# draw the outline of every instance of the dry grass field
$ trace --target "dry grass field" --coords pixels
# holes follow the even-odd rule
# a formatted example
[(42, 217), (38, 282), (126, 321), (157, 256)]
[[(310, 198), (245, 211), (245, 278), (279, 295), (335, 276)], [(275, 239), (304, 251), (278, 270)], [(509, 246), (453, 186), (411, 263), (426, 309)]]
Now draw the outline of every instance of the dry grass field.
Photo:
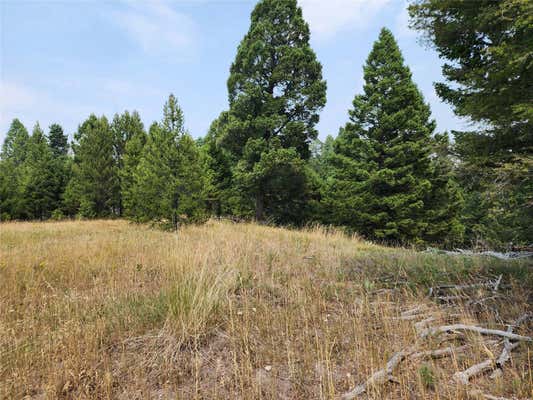
[[(0, 393), (2, 399), (334, 399), (355, 388), (384, 367), (395, 352), (404, 351), (405, 359), (394, 368), (392, 381), (376, 376), (356, 398), (385, 399), (437, 399), (504, 398), (524, 399), (533, 397), (532, 344), (521, 339), (500, 371), (495, 364), (505, 345), (503, 337), (462, 330), (424, 336), (424, 328), (461, 323), (506, 331), (508, 324), (532, 309), (533, 270), (527, 261), (503, 262), (489, 258), (450, 256), (382, 247), (319, 228), (297, 231), (247, 224), (213, 221), (201, 226), (188, 226), (174, 234), (118, 220), (44, 223), (8, 223), (0, 225)], [(453, 294), (428, 297), (428, 288), (441, 284), (485, 283), (490, 279), (490, 285), (449, 292)], [(486, 360), (486, 371), (471, 378), (468, 385), (458, 383), (454, 375)], [(533, 335), (531, 320), (513, 329), (514, 334)], [(423, 352), (450, 348), (442, 354)], [(496, 291), (491, 286), (502, 275)]]

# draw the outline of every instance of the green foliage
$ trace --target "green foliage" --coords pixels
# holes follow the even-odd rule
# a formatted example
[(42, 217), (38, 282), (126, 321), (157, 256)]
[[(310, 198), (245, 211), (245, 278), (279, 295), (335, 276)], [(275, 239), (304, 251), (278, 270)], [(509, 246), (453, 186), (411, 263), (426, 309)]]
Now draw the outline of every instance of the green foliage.
[(19, 173), (12, 159), (2, 159), (0, 162), (0, 220), (4, 221), (19, 218), (20, 214), (19, 202), (20, 196)]
[(436, 134), (432, 139), (432, 150), (430, 168), (430, 177), (432, 188), (428, 196), (425, 200), (425, 205), (427, 212), (426, 216), (428, 224), (424, 234), (425, 241), (433, 243), (440, 243), (446, 247), (452, 247), (463, 242), (465, 228), (461, 220), (461, 214), (464, 207), (464, 200), (461, 188), (457, 182), (454, 173), (454, 167), (448, 134)]
[(67, 185), (71, 178), (72, 160), (68, 153), (69, 146), (68, 143), (68, 138), (59, 124), (53, 124), (49, 127), (48, 140), (54, 159), (53, 164), (53, 169), (57, 180), (57, 184), (54, 189), (54, 200), (59, 211), (63, 214), (64, 202), (64, 193)]
[[(314, 127), (319, 118), (318, 114), (325, 104), (326, 83), (322, 79), (322, 68), (309, 44), (309, 29), (295, 0), (261, 0), (252, 12), (250, 29), (239, 46), (235, 60), (231, 67), (228, 85), (230, 109), (225, 120), (224, 133), (220, 139), (222, 146), (230, 152), (235, 161), (243, 188), (249, 187), (251, 191), (243, 192), (242, 200), (245, 205), (254, 196), (255, 219), (262, 220), (266, 212), (279, 210), (278, 206), (267, 202), (277, 198), (288, 185), (280, 180), (270, 180), (271, 175), (257, 176), (262, 170), (268, 173), (271, 169), (262, 167), (254, 168), (263, 158), (262, 153), (278, 152), (282, 149), (287, 149), (282, 158), (287, 159), (289, 153), (305, 160), (310, 157), (309, 144), (318, 135)], [(265, 215), (276, 220), (283, 220), (283, 212), (279, 215)], [(264, 154), (266, 159), (272, 160), (276, 156)], [(276, 145), (269, 145), (275, 137)], [(302, 168), (290, 168), (294, 172)], [(275, 184), (282, 183), (281, 188)]]
[(437, 92), (442, 99), (452, 104), (456, 113), (481, 124), (482, 128), (474, 132), (454, 132), (455, 142), (454, 150), (461, 160), (458, 170), (460, 182), (464, 189), (466, 206), (463, 219), (467, 228), (466, 235), (469, 241), (483, 246), (502, 247), (511, 244), (528, 245), (532, 237), (533, 209), (533, 193), (531, 179), (533, 140), (533, 104), (532, 100), (533, 86), (532, 40), (533, 34), (533, 7), (531, 2), (526, 0), (515, 0), (466, 2), (457, 0), (419, 0), (410, 6), (411, 25), (424, 33), (427, 40), (447, 62), (442, 69), (447, 82), (435, 84)]
[(24, 217), (30, 219), (39, 219), (41, 220), (49, 218), (53, 210), (59, 206), (57, 197), (57, 193), (60, 191), (61, 177), (57, 172), (54, 155), (42, 130), (36, 123), (32, 135), (27, 143), (27, 154), (24, 162), (21, 167), (21, 198)]
[(440, 97), (451, 104), (458, 115), (465, 116), (489, 126), (488, 131), (471, 134), (469, 140), (476, 141), (476, 147), (494, 157), (509, 157), (509, 150), (516, 154), (527, 154), (531, 152), (533, 143), (532, 129), (533, 107), (532, 99), (533, 87), (532, 39), (533, 35), (533, 4), (527, 0), (481, 0), (474, 2), (455, 0), (419, 0), (410, 6), (411, 25), (424, 33), (426, 38), (434, 47), (442, 58), (448, 60), (441, 71), (448, 82), (435, 84)]
[(134, 185), (132, 189), (133, 218), (142, 221), (154, 220), (175, 227), (181, 222), (194, 222), (203, 218), (204, 213), (203, 192), (205, 178), (199, 151), (193, 139), (184, 130), (183, 114), (174, 96), (170, 95), (164, 109), (164, 118), (161, 124), (154, 123), (150, 129), (146, 144), (143, 148), (140, 159), (134, 173)]
[(121, 194), (124, 209), (123, 211), (125, 216), (132, 217), (138, 212), (136, 200), (140, 200), (135, 191), (136, 187), (135, 182), (135, 174), (145, 145), (147, 140), (147, 135), (143, 129), (137, 129), (126, 142), (124, 152), (122, 159), (122, 167), (119, 174), (120, 178)]
[(131, 114), (126, 110), (122, 115), (115, 114), (111, 126), (111, 130), (113, 135), (114, 155), (119, 172), (120, 187), (118, 213), (121, 216), (124, 212), (124, 208), (132, 207), (131, 201), (132, 197), (131, 193), (133, 182), (133, 174), (139, 161), (141, 151), (146, 141), (146, 134), (139, 114), (135, 111)]
[(368, 58), (364, 70), (364, 93), (355, 97), (350, 115), (350, 121), (340, 132), (334, 147), (334, 154), (329, 157), (333, 174), (327, 178), (323, 194), (325, 207), (329, 212), (329, 220), (337, 224), (345, 225), (371, 238), (402, 243), (422, 242), (427, 234), (433, 235), (445, 232), (448, 224), (434, 228), (429, 224), (444, 222), (450, 204), (438, 204), (448, 196), (449, 179), (446, 175), (433, 185), (432, 181), (438, 177), (439, 167), (430, 160), (432, 136), (435, 124), (430, 118), (430, 110), (412, 79), (410, 69), (404, 65), (403, 58), (390, 30), (383, 29)]
[(27, 130), (24, 126), (18, 119), (14, 119), (11, 124), (3, 144), (1, 155), (2, 160), (11, 160), (16, 167), (23, 163), (26, 157), (27, 151), (27, 144), (29, 140), (29, 135)]
[(238, 192), (249, 194), (249, 205), (255, 200), (255, 211), (257, 216), (258, 206), (265, 208), (259, 213), (269, 215), (273, 222), (279, 223), (300, 224), (311, 216), (309, 212), (313, 198), (316, 194), (318, 189), (312, 171), (308, 166), (299, 156), (294, 148), (282, 148), (279, 139), (275, 138), (270, 141), (269, 147), (264, 139), (249, 140), (244, 151), (243, 157), (236, 166), (234, 176)]
[(202, 146), (203, 161), (206, 174), (206, 197), (211, 213), (218, 216), (231, 214), (234, 210), (233, 201), (234, 197), (232, 172), (233, 164), (231, 156), (227, 150), (220, 145), (220, 141), (227, 113), (221, 113), (221, 115), (212, 123)]
[(428, 389), (433, 389), (435, 386), (435, 375), (433, 370), (429, 365), (425, 364), (420, 367), (418, 371), (421, 381), (424, 387)]
[(68, 145), (68, 137), (64, 133), (63, 128), (58, 124), (52, 124), (49, 128), (48, 140), (51, 149), (55, 157), (66, 156), (68, 153), (69, 146)]
[(74, 152), (73, 176), (66, 190), (65, 196), (68, 210), (78, 209), (81, 216), (86, 217), (109, 217), (117, 214), (119, 203), (119, 190), (118, 167), (114, 154), (114, 136), (107, 119), (103, 117), (98, 118), (92, 114), (87, 120), (80, 125), (75, 136), (75, 142), (72, 147)]

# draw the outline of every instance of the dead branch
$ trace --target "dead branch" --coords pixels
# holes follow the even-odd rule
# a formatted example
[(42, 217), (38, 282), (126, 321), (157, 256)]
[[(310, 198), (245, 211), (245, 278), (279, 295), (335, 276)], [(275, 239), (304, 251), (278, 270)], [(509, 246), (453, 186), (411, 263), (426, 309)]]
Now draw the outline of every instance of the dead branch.
[(387, 363), (385, 368), (376, 372), (363, 383), (357, 386), (352, 390), (342, 395), (341, 399), (346, 400), (351, 400), (367, 391), (368, 387), (373, 386), (381, 385), (389, 381), (397, 381), (393, 376), (394, 369), (407, 357), (415, 351), (412, 349), (403, 350), (394, 354)]
[(465, 351), (469, 346), (465, 344), (464, 346), (454, 347), (450, 346), (442, 349), (422, 351), (414, 353), (409, 357), (413, 358), (430, 358), (437, 359), (447, 357), (457, 353), (461, 353)]
[(431, 316), (427, 318), (414, 324), (415, 330), (418, 332), (426, 326), (431, 322), (435, 321), (435, 317)]
[[(518, 341), (514, 343), (510, 341), (514, 339), (512, 336), (513, 327), (519, 326), (533, 316), (532, 314), (526, 313), (516, 320), (514, 324), (509, 325), (506, 332), (500, 331), (500, 336), (504, 336), (504, 347), (502, 352), (496, 361), (489, 359), (475, 365), (464, 371), (455, 373), (453, 379), (457, 382), (468, 386), (470, 378), (483, 373), (489, 370), (502, 369), (504, 364), (510, 359), (512, 350), (519, 346), (520, 342)], [(528, 341), (532, 341), (530, 337)], [(514, 336), (520, 336), (519, 334)], [(523, 340), (522, 338), (517, 340)]]
[(401, 317), (405, 317), (410, 316), (417, 314), (418, 314), (423, 311), (427, 308), (427, 306), (423, 304), (422, 304), (412, 309), (407, 310), (401, 313)]
[(489, 400), (512, 400), (504, 397), (495, 396), (481, 392), (480, 390), (473, 390), (468, 393), (469, 397), (476, 398), (474, 399), (479, 399), (483, 398)]
[(453, 380), (459, 383), (464, 385), (468, 385), (470, 378), (481, 374), (489, 370), (492, 370), (494, 366), (494, 362), (491, 358), (480, 363), (474, 365), (464, 371), (458, 372), (453, 375)]
[(467, 331), (476, 332), (483, 335), (494, 335), (508, 338), (514, 341), (526, 341), (530, 342), (533, 341), (531, 337), (519, 335), (514, 333), (505, 331), (485, 328), (480, 327), (471, 325), (459, 324), (452, 325), (448, 325), (437, 327), (430, 328), (426, 329), (420, 333), (420, 337), (424, 338), (428, 336), (437, 335), (435, 334), (443, 333), (459, 331)]

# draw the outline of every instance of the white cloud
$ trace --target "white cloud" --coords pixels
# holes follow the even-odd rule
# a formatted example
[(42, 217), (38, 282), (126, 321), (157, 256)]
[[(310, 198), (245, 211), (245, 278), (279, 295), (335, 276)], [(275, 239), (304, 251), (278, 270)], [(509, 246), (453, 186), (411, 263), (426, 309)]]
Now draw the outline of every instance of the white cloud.
[(407, 7), (409, 2), (405, 1), (403, 5), (399, 14), (397, 15), (395, 23), (395, 32), (398, 37), (412, 37), (416, 36), (416, 31), (412, 30), (408, 27), (409, 21), (409, 17)]
[(339, 32), (346, 29), (360, 28), (364, 28), (371, 24), (376, 16), (391, 0), (299, 0), (305, 18), (309, 24), (313, 37), (320, 39), (327, 39), (332, 37)]
[(108, 13), (112, 21), (125, 31), (135, 42), (137, 42), (146, 53), (166, 54), (180, 50), (189, 50), (193, 47), (196, 34), (196, 27), (192, 18), (185, 14), (175, 11), (167, 2), (160, 0), (154, 0), (150, 1), (131, 1), (123, 3), (119, 9), (115, 8)]

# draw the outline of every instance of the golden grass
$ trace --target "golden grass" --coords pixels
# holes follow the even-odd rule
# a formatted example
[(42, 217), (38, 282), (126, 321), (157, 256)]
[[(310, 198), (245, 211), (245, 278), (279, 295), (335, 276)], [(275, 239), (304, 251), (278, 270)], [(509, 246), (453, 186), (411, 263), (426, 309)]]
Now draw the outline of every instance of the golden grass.
[[(175, 234), (119, 221), (102, 221), (39, 223), (9, 223), (0, 225), (0, 398), (71, 399), (331, 399), (365, 380), (373, 371), (382, 368), (391, 354), (418, 341), (412, 322), (395, 319), (401, 311), (422, 302), (445, 321), (447, 311), (425, 297), (425, 287), (435, 280), (474, 280), (500, 269), (505, 272), (508, 299), (485, 309), (462, 308), (457, 320), (499, 327), (530, 307), (531, 276), (523, 262), (506, 265), (487, 259), (449, 257), (381, 247), (320, 228), (297, 231), (246, 224), (210, 221), (204, 226), (187, 226)], [(473, 336), (477, 342), (467, 354), (437, 361), (406, 361), (397, 373), (400, 383), (373, 388), (363, 397), (375, 399), (467, 399), (467, 391), (449, 382), (453, 373), (487, 358), (488, 352), (498, 352)], [(526, 398), (532, 395), (531, 349), (522, 344), (500, 379), (478, 378), (471, 385), (493, 394)], [(401, 290), (379, 290), (394, 285)]]

